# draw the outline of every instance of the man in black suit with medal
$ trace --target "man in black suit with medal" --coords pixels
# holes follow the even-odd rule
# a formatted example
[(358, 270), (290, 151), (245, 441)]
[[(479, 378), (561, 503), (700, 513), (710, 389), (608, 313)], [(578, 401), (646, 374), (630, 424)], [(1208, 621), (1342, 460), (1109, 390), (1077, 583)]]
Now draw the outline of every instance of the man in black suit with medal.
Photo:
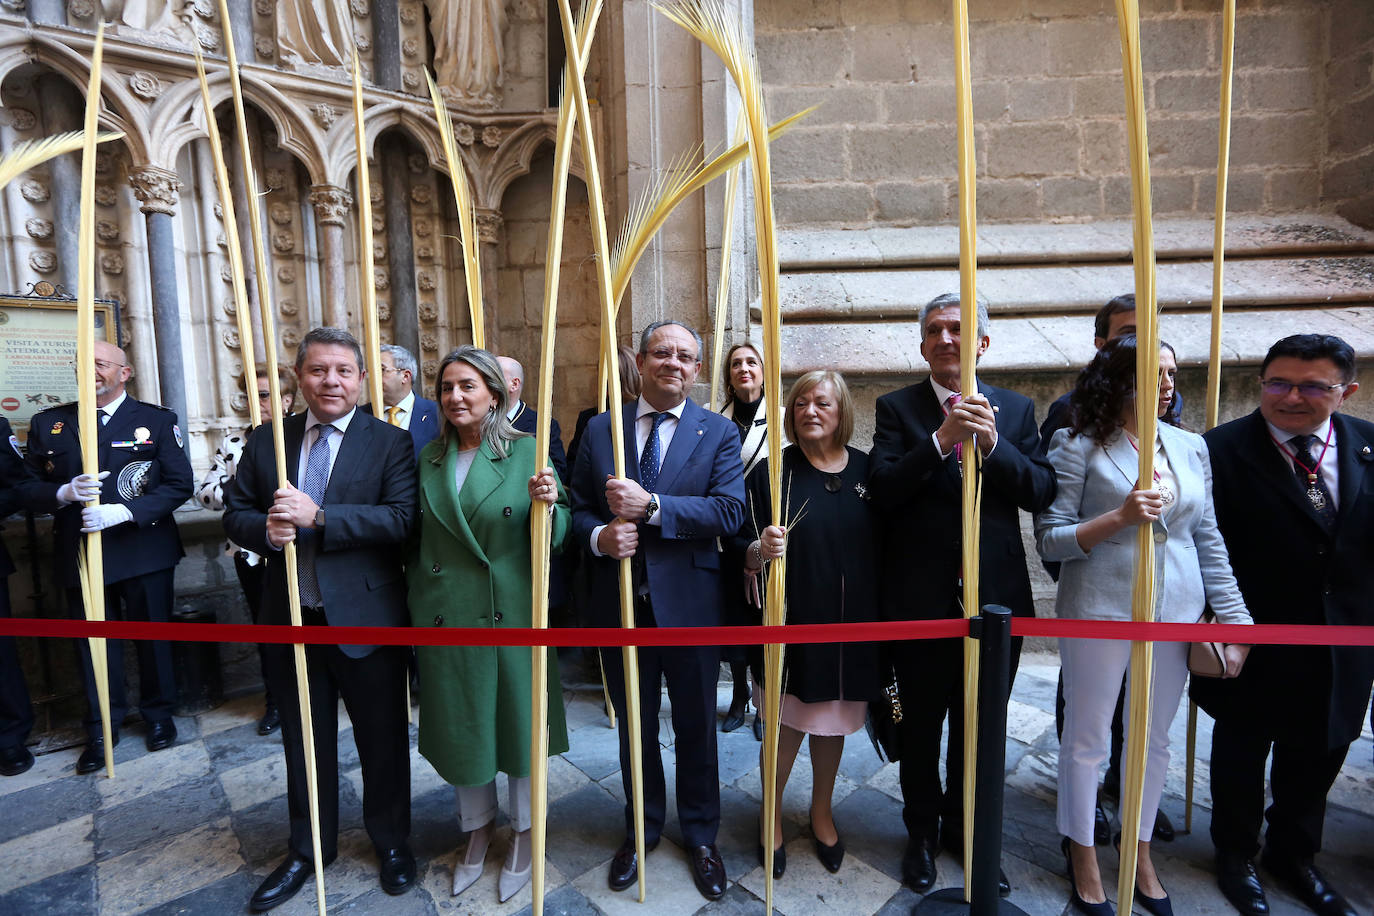
[[(505, 376), (511, 405), (508, 418), (515, 429), (532, 435), (536, 432), (538, 419), (537, 411), (523, 400), (524, 370), (522, 364), (510, 357), (498, 356), (497, 360)], [(561, 428), (556, 418), (550, 418), (549, 462), (565, 485), (570, 482), (567, 458), (561, 439)]]
[[(175, 567), (184, 553), (172, 512), (193, 495), (194, 480), (174, 411), (128, 397), (125, 386), (133, 374), (123, 350), (105, 341), (94, 342), (99, 468), (105, 473), (98, 507), (83, 507), (74, 503), (54, 513), (58, 579), (66, 589), (70, 614), (84, 616), (78, 569), (78, 546), (83, 534), (102, 532), (106, 613), (110, 620), (168, 622), (173, 604)], [(41, 411), (31, 420), (27, 461), (56, 495), (83, 470), (76, 403)], [(147, 725), (146, 746), (151, 752), (173, 745), (177, 732), (172, 717), (177, 695), (169, 643), (141, 640), (136, 643), (140, 676), (140, 711)], [(78, 773), (92, 773), (105, 765), (98, 698), (87, 639), (77, 640), (88, 706), (85, 726), (89, 740), (75, 767)], [(106, 641), (112, 738), (116, 745), (127, 705), (123, 680), (123, 640)]]
[[(225, 492), (224, 526), (231, 540), (264, 557), (267, 565), (263, 623), (290, 624), (283, 547), (296, 541), (302, 622), (307, 625), (406, 626), (409, 622), (403, 573), (404, 548), (418, 516), (416, 462), (410, 433), (356, 408), (365, 376), (361, 349), (352, 334), (337, 328), (315, 328), (303, 338), (296, 360), (300, 394), (309, 410), (283, 421), (289, 481), (278, 482), (271, 425), (263, 424), (248, 438), (235, 480)], [(391, 895), (405, 893), (415, 884), (415, 860), (407, 845), (410, 828), (409, 740), (405, 690), (408, 649), (400, 646), (320, 645), (307, 647), (307, 669), (316, 758), (322, 869), (336, 858), (338, 825), (337, 706), (341, 697), (350, 718), (362, 768), (364, 824), (379, 858), (381, 888)], [(313, 857), (304, 748), (292, 646), (276, 645), (265, 654), (268, 681), (279, 703), (288, 776), (289, 843), (287, 856), (260, 885), (249, 902), (254, 913), (269, 910), (291, 899), (317, 867)]]
[[(870, 473), (871, 499), (883, 515), (881, 611), (885, 620), (962, 618), (961, 473), (959, 457), (974, 435), (983, 460), (980, 601), (1005, 606), (1018, 616), (1034, 616), (1034, 606), (1017, 511), (1039, 512), (1050, 505), (1056, 492), (1055, 471), (1039, 453), (1033, 403), (1023, 395), (978, 382), (978, 394), (962, 398), (960, 376), (961, 312), (958, 294), (942, 294), (922, 308), (920, 352), (932, 369), (928, 379), (877, 399)], [(954, 854), (962, 856), (963, 684), (961, 642), (952, 640), (914, 641), (893, 646), (892, 657), (905, 716), (898, 728), (904, 821), (910, 838), (903, 862), (903, 881), (919, 892), (930, 890), (936, 878), (937, 838)], [(967, 341), (982, 356), (989, 344), (987, 305), (977, 304), (977, 327)], [(942, 725), (948, 715), (947, 790), (940, 786), (938, 767)], [(1012, 673), (1019, 657), (1019, 639), (1013, 642)], [(999, 888), (1004, 896), (1011, 890), (1003, 875)]]
[[(1354, 351), (1345, 341), (1330, 335), (1304, 334), (1285, 338), (1272, 345), (1260, 369), (1260, 402), (1257, 411), (1207, 432), (1216, 516), (1242, 596), (1256, 624), (1374, 625), (1374, 424), (1336, 412), (1357, 389)], [(1312, 863), (1321, 846), (1326, 796), (1362, 726), (1374, 678), (1374, 648), (1351, 646), (1257, 646), (1253, 648), (1239, 676), (1233, 679), (1193, 678), (1191, 696), (1214, 720), (1211, 762), (1213, 806), (1210, 836), (1216, 849), (1219, 886), (1229, 901), (1246, 916), (1264, 916), (1270, 910), (1253, 861), (1262, 824), (1268, 822), (1261, 864), (1310, 908), (1323, 916), (1354, 916), (1354, 909)], [(1272, 806), (1265, 812), (1264, 765), (1271, 752)]]

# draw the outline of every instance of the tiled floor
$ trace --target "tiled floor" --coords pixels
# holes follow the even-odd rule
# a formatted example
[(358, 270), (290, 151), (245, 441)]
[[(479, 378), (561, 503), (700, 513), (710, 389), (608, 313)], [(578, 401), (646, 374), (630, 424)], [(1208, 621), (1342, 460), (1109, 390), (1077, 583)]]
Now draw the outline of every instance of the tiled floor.
[[(197, 717), (178, 719), (180, 738), (174, 749), (146, 754), (138, 725), (129, 727), (115, 754), (117, 778), (74, 775), (75, 749), (42, 754), (30, 772), (0, 782), (0, 914), (240, 913), (256, 885), (285, 853), (284, 772), (279, 738), (254, 733), (261, 698), (249, 695)], [(665, 842), (647, 859), (648, 902), (641, 907), (632, 890), (618, 894), (606, 889), (606, 866), (622, 835), (622, 796), (615, 734), (607, 725), (598, 685), (578, 684), (565, 690), (572, 750), (550, 762), (546, 913), (578, 914), (762, 913), (765, 882), (754, 858), (760, 791), (757, 747), (747, 727), (719, 738), (723, 820), (719, 843), (732, 884), (723, 900), (708, 905), (692, 887), (671, 804)], [(839, 874), (831, 875), (815, 860), (806, 822), (811, 778), (806, 760), (800, 759), (784, 798), (789, 870), (775, 885), (775, 908), (786, 915), (908, 913), (920, 897), (900, 884), (900, 862), (905, 842), (896, 767), (879, 761), (863, 733), (849, 738), (835, 792), (836, 819), (849, 850)], [(413, 848), (419, 860), (419, 888), (401, 898), (388, 898), (377, 886), (375, 858), (361, 824), (361, 777), (347, 721), (341, 710), (341, 856), (324, 874), (330, 912), (405, 914), (530, 912), (529, 888), (503, 906), (496, 903), (496, 878), (509, 833), (499, 830), (483, 878), (460, 897), (449, 896), (453, 856), (462, 839), (456, 828), (451, 789), (413, 752)], [(1003, 858), (1016, 904), (1033, 916), (1066, 914), (1068, 893), (1054, 822), (1056, 744), (1053, 717), (1056, 659), (1044, 654), (1024, 658), (1009, 712)], [(1352, 749), (1331, 800), (1321, 866), (1363, 913), (1374, 912), (1374, 775), (1369, 731)], [(1180, 914), (1233, 913), (1214, 887), (1206, 832), (1210, 799), (1206, 767), (1199, 765), (1193, 833), (1156, 846), (1156, 864)], [(1175, 757), (1163, 806), (1181, 830), (1183, 823), (1183, 715), (1174, 721)], [(315, 911), (312, 883), (277, 912), (288, 915)], [(1277, 887), (1269, 886), (1274, 916), (1306, 912)], [(951, 857), (939, 858), (940, 886), (957, 885), (963, 874)], [(672, 733), (665, 720), (661, 738), (672, 798)], [(1116, 855), (1100, 850), (1105, 876), (1114, 889)], [(1198, 745), (1204, 761), (1210, 735), (1203, 716)], [(581, 680), (576, 672), (565, 671), (565, 683)]]

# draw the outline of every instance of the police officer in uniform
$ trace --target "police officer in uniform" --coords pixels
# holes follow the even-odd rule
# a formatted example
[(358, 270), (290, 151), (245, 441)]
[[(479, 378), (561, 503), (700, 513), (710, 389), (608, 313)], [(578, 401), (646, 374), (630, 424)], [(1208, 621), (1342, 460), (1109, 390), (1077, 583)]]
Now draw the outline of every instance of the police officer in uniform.
[[(193, 494), (194, 480), (174, 411), (129, 398), (124, 387), (133, 373), (121, 348), (100, 340), (94, 347), (99, 467), (109, 475), (103, 479), (98, 507), (66, 506), (55, 514), (55, 533), (60, 579), (67, 590), (70, 611), (75, 617), (83, 614), (77, 559), (80, 535), (102, 531), (107, 619), (167, 622), (172, 608), (174, 568), (184, 554), (172, 512)], [(150, 752), (173, 745), (177, 732), (171, 715), (177, 695), (169, 643), (139, 641), (140, 711), (147, 725), (146, 744)], [(82, 471), (76, 404), (67, 404), (38, 413), (31, 422), (27, 461), (49, 483), (69, 480)], [(77, 764), (77, 773), (92, 773), (104, 765), (104, 749), (96, 688), (87, 640), (78, 640), (88, 707), (85, 725), (89, 741)], [(123, 642), (109, 639), (107, 646), (110, 710), (114, 743), (127, 708), (123, 679)]]

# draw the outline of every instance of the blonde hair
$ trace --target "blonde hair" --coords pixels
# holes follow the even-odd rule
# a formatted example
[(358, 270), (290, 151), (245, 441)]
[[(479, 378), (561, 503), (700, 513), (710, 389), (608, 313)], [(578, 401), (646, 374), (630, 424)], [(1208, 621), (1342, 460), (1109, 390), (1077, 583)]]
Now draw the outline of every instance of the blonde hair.
[(834, 437), (835, 445), (847, 446), (853, 434), (855, 409), (853, 400), (843, 376), (835, 370), (814, 370), (804, 374), (793, 383), (786, 397), (783, 420), (786, 437), (793, 442), (798, 442), (795, 426), (794, 412), (796, 401), (823, 383), (829, 383), (834, 391), (838, 409), (838, 425)]

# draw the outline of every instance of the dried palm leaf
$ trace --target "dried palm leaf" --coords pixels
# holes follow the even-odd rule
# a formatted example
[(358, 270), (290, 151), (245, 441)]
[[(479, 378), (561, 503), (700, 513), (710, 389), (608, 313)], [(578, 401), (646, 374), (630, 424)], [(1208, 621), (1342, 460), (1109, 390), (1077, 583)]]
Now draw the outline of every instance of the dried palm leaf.
[(479, 244), (473, 199), (447, 107), (432, 74), (426, 69), (426, 76), (454, 193), (464, 266), (464, 273), (472, 328), (473, 346), (484, 347), (484, 317)]
[[(0, 189), (19, 175), (57, 156), (84, 148), (86, 135), (81, 131), (71, 131), (43, 139), (27, 140), (16, 144), (0, 156)], [(122, 138), (124, 133), (105, 131), (98, 134), (95, 142), (98, 144)]]

